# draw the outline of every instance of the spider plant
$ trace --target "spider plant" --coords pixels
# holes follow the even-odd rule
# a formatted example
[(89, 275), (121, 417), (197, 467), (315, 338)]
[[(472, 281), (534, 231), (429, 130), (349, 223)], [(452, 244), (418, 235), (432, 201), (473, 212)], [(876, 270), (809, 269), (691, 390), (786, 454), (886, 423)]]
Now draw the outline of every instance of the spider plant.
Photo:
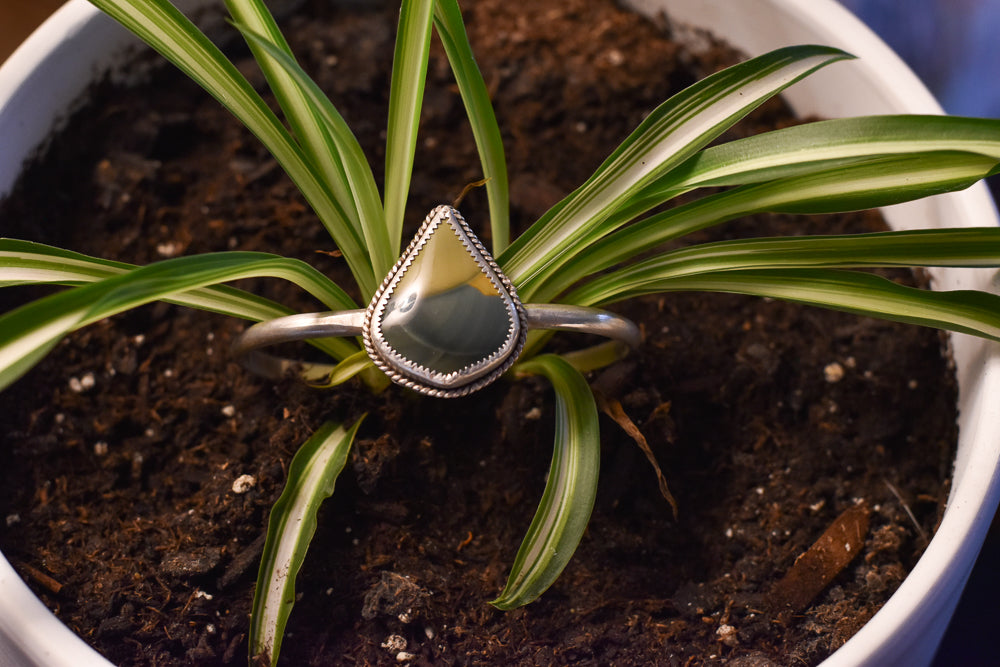
[[(816, 122), (717, 145), (710, 144), (753, 109), (812, 72), (852, 56), (824, 46), (787, 47), (718, 72), (665, 101), (634, 130), (585, 183), (554, 206), (517, 239), (509, 240), (507, 176), (500, 134), (485, 84), (471, 52), (457, 0), (402, 0), (391, 82), (383, 193), (353, 134), (335, 107), (297, 63), (263, 0), (225, 0), (233, 25), (246, 39), (282, 111), (281, 120), (219, 49), (166, 0), (90, 0), (135, 33), (219, 100), (264, 143), (311, 205), (343, 255), (363, 299), (370, 298), (399, 255), (432, 33), (444, 44), (474, 135), (486, 180), (493, 254), (524, 301), (604, 306), (644, 294), (688, 290), (752, 294), (1000, 339), (1000, 296), (974, 291), (935, 292), (905, 287), (860, 269), (897, 266), (1000, 267), (1000, 228), (976, 228), (738, 240), (664, 250), (664, 244), (698, 230), (758, 212), (821, 213), (873, 208), (964, 188), (997, 171), (1000, 160), (1000, 121), (930, 116), (886, 116)], [(289, 307), (223, 284), (249, 276), (290, 280), (333, 310), (359, 308), (345, 290), (304, 262), (269, 254), (236, 251), (175, 258), (140, 267), (29, 242), (5, 239), (0, 240), (0, 286), (45, 283), (70, 287), (0, 316), (0, 389), (11, 384), (73, 330), (147, 302), (162, 300), (257, 322), (291, 313)], [(564, 356), (541, 352), (551, 334), (534, 332), (511, 377), (543, 376), (557, 395), (554, 452), (544, 494), (495, 606), (507, 610), (536, 600), (558, 576), (579, 544), (593, 506), (600, 463), (596, 402), (583, 373), (619, 358), (613, 345)], [(350, 426), (327, 423), (295, 454), (285, 489), (271, 513), (253, 607), (250, 652), (275, 664), (294, 598), (294, 582), (315, 529), (317, 508), (333, 489), (361, 420)], [(355, 340), (330, 339), (310, 341), (332, 359), (316, 383), (334, 387), (356, 376), (377, 391), (388, 385)], [(706, 188), (712, 191), (681, 205), (663, 207), (679, 195)]]

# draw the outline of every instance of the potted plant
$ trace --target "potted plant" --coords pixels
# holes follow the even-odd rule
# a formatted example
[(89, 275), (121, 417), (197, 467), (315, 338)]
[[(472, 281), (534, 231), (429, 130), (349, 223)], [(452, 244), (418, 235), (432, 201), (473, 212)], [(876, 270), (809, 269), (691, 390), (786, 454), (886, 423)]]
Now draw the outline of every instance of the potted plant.
[[(963, 345), (969, 345), (969, 343), (956, 343), (956, 357), (959, 361), (960, 364), (965, 357), (961, 356), (964, 354), (969, 354), (967, 353), (962, 353)], [(887, 643), (882, 642), (877, 650), (882, 650), (895, 651), (897, 647)], [(842, 655), (848, 656), (841, 659), (853, 661), (850, 655), (851, 646), (850, 645), (843, 650), (848, 651)], [(958, 486), (957, 481), (962, 481), (961, 474), (962, 470), (966, 468), (962, 468), (956, 471), (956, 489), (959, 487)], [(960, 573), (960, 579), (967, 575), (968, 567), (971, 567), (971, 562), (972, 558), (969, 558), (968, 562), (968, 566), (963, 573), (959, 567)], [(856, 646), (860, 643), (864, 643), (865, 631), (861, 631), (863, 632), (858, 636), (862, 639), (860, 642), (856, 640), (852, 643)], [(930, 638), (933, 642), (937, 640), (934, 636), (933, 631), (928, 633), (924, 633), (922, 636)], [(986, 348), (975, 348), (974, 343), (972, 348), (969, 348), (975, 350), (974, 354), (982, 354), (982, 350)], [(834, 8), (830, 8), (830, 11), (832, 11), (834, 16), (838, 16), (842, 19), (844, 18), (843, 15), (838, 15)], [(951, 525), (947, 523), (947, 517), (944, 523), (942, 525), (942, 530), (944, 530), (946, 525)], [(928, 551), (928, 555), (933, 554), (933, 546)], [(961, 461), (963, 455), (960, 450), (959, 460)], [(982, 469), (982, 464), (977, 464), (977, 468)], [(982, 224), (982, 220), (981, 218), (976, 221), (980, 224)], [(946, 571), (950, 571), (955, 568), (951, 567), (946, 569)], [(963, 416), (969, 413), (963, 409)], [(927, 561), (926, 556), (925, 559), (921, 561), (921, 565), (922, 564)], [(980, 530), (979, 538), (981, 539), (982, 533)], [(892, 603), (885, 608), (890, 609)], [(914, 619), (907, 619), (912, 623)], [(992, 469), (992, 461), (989, 468)], [(868, 633), (875, 632), (880, 632), (876, 630)], [(975, 493), (982, 493), (980, 490)], [(980, 197), (982, 197), (982, 193), (980, 191)], [(876, 656), (875, 660), (880, 660)], [(956, 280), (961, 280), (961, 278), (957, 278)], [(982, 530), (986, 529), (982, 526)], [(926, 653), (922, 654), (926, 657)], [(819, 39), (814, 41), (820, 41)], [(956, 490), (956, 494), (959, 492)], [(925, 566), (925, 568), (931, 566)], [(859, 650), (859, 649), (854, 649), (852, 650)], [(866, 649), (860, 649), (861, 651)]]

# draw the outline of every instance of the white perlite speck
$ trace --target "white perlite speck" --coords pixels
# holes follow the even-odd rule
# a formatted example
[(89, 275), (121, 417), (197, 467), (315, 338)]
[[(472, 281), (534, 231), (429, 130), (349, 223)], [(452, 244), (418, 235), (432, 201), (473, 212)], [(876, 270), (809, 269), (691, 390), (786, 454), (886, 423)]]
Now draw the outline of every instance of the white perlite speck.
[(256, 480), (254, 476), (247, 474), (243, 474), (235, 479), (232, 485), (232, 491), (237, 494), (243, 494), (247, 492), (255, 486)]
[(399, 634), (392, 634), (385, 639), (380, 646), (390, 652), (397, 653), (406, 649), (407, 645), (407, 640)]
[(94, 387), (96, 382), (94, 374), (91, 371), (78, 378), (74, 376), (69, 379), (68, 384), (71, 391), (75, 393), (82, 393)]
[(843, 379), (845, 372), (843, 367), (839, 362), (834, 362), (827, 365), (824, 369), (824, 376), (827, 382), (832, 383), (836, 383)]
[(738, 645), (737, 631), (733, 626), (726, 624), (722, 624), (716, 629), (716, 634), (721, 642), (727, 646), (734, 647)]

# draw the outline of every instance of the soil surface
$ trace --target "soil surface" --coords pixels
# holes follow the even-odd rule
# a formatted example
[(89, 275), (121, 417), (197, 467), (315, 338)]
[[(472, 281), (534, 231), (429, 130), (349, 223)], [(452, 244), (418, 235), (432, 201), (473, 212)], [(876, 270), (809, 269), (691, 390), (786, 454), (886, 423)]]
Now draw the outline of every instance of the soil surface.
[[(955, 390), (938, 332), (757, 299), (693, 294), (643, 298), (620, 307), (644, 326), (645, 344), (632, 357), (590, 379), (609, 403), (619, 403), (649, 441), (679, 506), (676, 519), (644, 454), (616, 423), (602, 416), (603, 469), (594, 516), (577, 553), (557, 583), (533, 605), (505, 614), (487, 604), (500, 590), (541, 494), (551, 454), (554, 400), (542, 381), (500, 382), (469, 398), (424, 399), (395, 387), (376, 397), (358, 384), (327, 392), (254, 378), (235, 364), (226, 351), (244, 322), (167, 305), (145, 307), (79, 331), (4, 395), (0, 424), (0, 549), (57, 615), (112, 661), (120, 665), (246, 664), (249, 610), (269, 507), (280, 493), (293, 452), (326, 419), (351, 422), (368, 413), (350, 462), (327, 505), (297, 588), (300, 592), (283, 647), (282, 664), (545, 665), (795, 665), (815, 663), (845, 642), (887, 599), (919, 557), (943, 512), (955, 435)], [(302, 258), (350, 285), (321, 225), (256, 141), (212, 101), (172, 71), (161, 71), (140, 91), (102, 87), (0, 210), (2, 232), (125, 261), (145, 263), (176, 255), (231, 249), (264, 250)], [(671, 41), (666, 27), (623, 12), (604, 0), (550, 0), (524, 4), (481, 0), (466, 3), (470, 36), (495, 99), (510, 164), (514, 223), (522, 228), (580, 182), (657, 103), (736, 57), (718, 44), (693, 52)], [(343, 11), (317, 0), (286, 24), (293, 47), (341, 109), (380, 172), (396, 10)], [(477, 158), (446, 63), (435, 46), (408, 222), (412, 231), (429, 209), (480, 177)], [(876, 214), (804, 219), (772, 215), (737, 221), (698, 239), (872, 230), (882, 225)], [(318, 308), (291, 286), (263, 281), (246, 285), (305, 311)], [(743, 135), (793, 121), (773, 102), (737, 128)], [(487, 240), (485, 195), (476, 191), (461, 208)], [(245, 52), (235, 51), (239, 66), (261, 85)], [(36, 292), (7, 290), (7, 306)], [(580, 344), (568, 335), (556, 345)]]

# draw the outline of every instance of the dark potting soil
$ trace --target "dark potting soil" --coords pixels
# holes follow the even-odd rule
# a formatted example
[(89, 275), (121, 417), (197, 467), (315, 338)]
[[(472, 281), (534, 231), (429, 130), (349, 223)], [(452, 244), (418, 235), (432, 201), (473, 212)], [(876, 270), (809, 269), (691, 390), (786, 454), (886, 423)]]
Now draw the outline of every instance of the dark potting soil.
[[(74, 334), (2, 397), (0, 467), (0, 549), (60, 618), (117, 665), (242, 664), (246, 662), (248, 615), (269, 507), (280, 493), (293, 452), (326, 419), (351, 422), (368, 413), (350, 462), (328, 504), (297, 585), (299, 595), (283, 645), (282, 664), (548, 665), (561, 664), (814, 664), (846, 641), (887, 599), (919, 557), (943, 512), (955, 435), (955, 388), (938, 332), (776, 302), (725, 295), (676, 294), (644, 298), (620, 306), (645, 328), (645, 344), (627, 360), (590, 378), (609, 404), (619, 403), (648, 440), (678, 504), (675, 518), (643, 453), (617, 423), (602, 417), (603, 469), (594, 516), (577, 553), (555, 585), (534, 604), (505, 614), (486, 604), (499, 592), (542, 491), (551, 453), (552, 393), (541, 381), (500, 382), (469, 398), (433, 401), (393, 387), (377, 397), (356, 384), (328, 392), (259, 380), (237, 366), (226, 351), (243, 322), (160, 303), (112, 318)], [(132, 263), (225, 249), (263, 250), (301, 258), (350, 284), (328, 236), (273, 161), (217, 104), (171, 71), (161, 71), (145, 87), (126, 91), (104, 84), (0, 210), (2, 232)], [(495, 100), (511, 166), (513, 219), (522, 227), (583, 180), (657, 103), (735, 57), (717, 44), (695, 54), (670, 40), (664, 27), (593, 0), (522, 2), (468, 1), (469, 33)], [(374, 162), (379, 165), (396, 10), (346, 12), (318, 0), (286, 24), (294, 48), (342, 110)], [(449, 201), (481, 172), (445, 60), (434, 47), (408, 219), (411, 231), (434, 204)], [(856, 232), (880, 228), (876, 213), (806, 219), (776, 215), (737, 221), (701, 239), (756, 235)], [(245, 285), (306, 311), (318, 307), (289, 285), (260, 281)], [(744, 135), (793, 121), (776, 101), (739, 126)], [(485, 196), (476, 191), (462, 207), (487, 239)], [(241, 70), (253, 72), (249, 57), (237, 51)]]

